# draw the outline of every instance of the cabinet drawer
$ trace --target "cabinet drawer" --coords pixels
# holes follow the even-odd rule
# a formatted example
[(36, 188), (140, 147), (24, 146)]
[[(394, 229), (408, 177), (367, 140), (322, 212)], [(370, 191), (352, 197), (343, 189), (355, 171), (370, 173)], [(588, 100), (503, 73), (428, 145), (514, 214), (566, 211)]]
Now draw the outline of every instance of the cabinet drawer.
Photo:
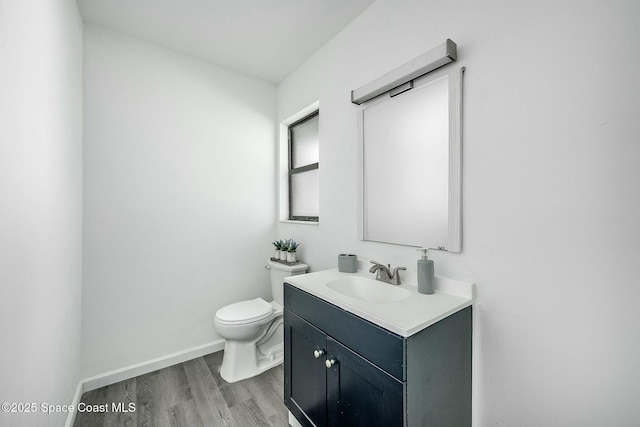
[(289, 310), (307, 321), (342, 343), (347, 343), (349, 348), (366, 359), (370, 361), (400, 381), (406, 381), (405, 360), (405, 340), (401, 337), (351, 313), (299, 289), (289, 284), (284, 283), (284, 293), (285, 309)]

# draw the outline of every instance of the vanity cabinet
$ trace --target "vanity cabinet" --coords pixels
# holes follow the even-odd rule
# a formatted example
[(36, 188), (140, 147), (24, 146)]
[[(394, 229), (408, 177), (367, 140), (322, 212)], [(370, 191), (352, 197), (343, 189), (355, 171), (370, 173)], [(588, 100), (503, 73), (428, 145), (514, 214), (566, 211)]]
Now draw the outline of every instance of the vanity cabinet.
[(344, 426), (354, 427), (433, 426), (462, 427), (471, 425), (471, 307), (467, 307), (408, 337), (402, 337), (295, 287), (285, 282), (284, 297), (285, 358), (284, 365), (285, 387), (285, 404), (301, 425), (321, 427)]
[(289, 380), (286, 385), (287, 405), (302, 425), (329, 426), (365, 426), (369, 427), (402, 425), (402, 398), (403, 384), (342, 344), (288, 310), (285, 314), (285, 326), (288, 336), (286, 351), (290, 357), (286, 368)]

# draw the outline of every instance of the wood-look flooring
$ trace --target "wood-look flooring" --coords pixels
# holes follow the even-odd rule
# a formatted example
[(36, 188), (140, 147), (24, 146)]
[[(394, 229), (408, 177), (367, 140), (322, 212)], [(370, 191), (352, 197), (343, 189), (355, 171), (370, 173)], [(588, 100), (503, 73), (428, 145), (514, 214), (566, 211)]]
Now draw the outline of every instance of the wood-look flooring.
[[(199, 426), (242, 427), (288, 427), (287, 410), (283, 403), (283, 370), (282, 364), (256, 377), (230, 384), (223, 380), (219, 374), (223, 352), (221, 351), (134, 378), (84, 393), (81, 400), (85, 405), (105, 405), (107, 409), (97, 406), (98, 412), (78, 412), (74, 427), (121, 426), (157, 427), (174, 426), (195, 427)], [(114, 411), (113, 403), (127, 409), (131, 403), (136, 405), (133, 412)]]

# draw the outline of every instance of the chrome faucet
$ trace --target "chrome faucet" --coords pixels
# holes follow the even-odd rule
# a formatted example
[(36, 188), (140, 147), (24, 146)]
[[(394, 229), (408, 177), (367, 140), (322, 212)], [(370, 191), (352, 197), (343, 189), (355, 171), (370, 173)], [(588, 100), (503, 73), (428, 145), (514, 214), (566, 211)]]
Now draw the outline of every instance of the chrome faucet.
[(382, 264), (372, 260), (371, 263), (374, 264), (369, 271), (371, 273), (376, 273), (375, 279), (383, 282), (388, 283), (395, 285), (400, 285), (401, 283), (399, 272), (401, 270), (406, 270), (406, 267), (403, 266), (394, 268), (392, 272), (390, 264), (386, 266)]

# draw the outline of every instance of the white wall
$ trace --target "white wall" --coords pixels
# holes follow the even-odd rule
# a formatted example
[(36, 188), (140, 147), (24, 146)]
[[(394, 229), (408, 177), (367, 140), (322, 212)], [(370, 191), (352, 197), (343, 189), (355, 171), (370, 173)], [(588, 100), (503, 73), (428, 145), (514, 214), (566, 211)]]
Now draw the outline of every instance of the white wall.
[(458, 44), (459, 63), (467, 67), (464, 79), (463, 196), (463, 252), (459, 254), (434, 253), (437, 274), (476, 282), (478, 299), (474, 314), (474, 417), (476, 426), (568, 426), (637, 425), (637, 385), (640, 381), (640, 320), (638, 279), (640, 251), (640, 166), (640, 122), (637, 117), (640, 88), (640, 3), (633, 1), (472, 1), (379, 0), (278, 87), (278, 121), (317, 100), (321, 101), (320, 220), (319, 227), (279, 223), (278, 234), (302, 242), (300, 257), (315, 270), (335, 267), (337, 253), (350, 252), (385, 262), (413, 266), (419, 255), (411, 248), (356, 240), (356, 107), (351, 104), (349, 92), (450, 38)]
[(219, 340), (212, 323), (216, 309), (238, 300), (270, 295), (269, 280), (263, 264), (272, 252), (270, 245), (275, 236), (275, 86), (212, 66), (206, 62), (98, 28), (86, 25), (84, 57), (85, 122), (84, 181), (84, 212), (83, 376), (94, 375)]
[(61, 425), (66, 417), (65, 413), (48, 415), (40, 411), (40, 403), (70, 404), (79, 379), (82, 253), (82, 26), (75, 0), (10, 1), (0, 0), (0, 292), (0, 402), (38, 403), (37, 413), (0, 413), (0, 425)]

